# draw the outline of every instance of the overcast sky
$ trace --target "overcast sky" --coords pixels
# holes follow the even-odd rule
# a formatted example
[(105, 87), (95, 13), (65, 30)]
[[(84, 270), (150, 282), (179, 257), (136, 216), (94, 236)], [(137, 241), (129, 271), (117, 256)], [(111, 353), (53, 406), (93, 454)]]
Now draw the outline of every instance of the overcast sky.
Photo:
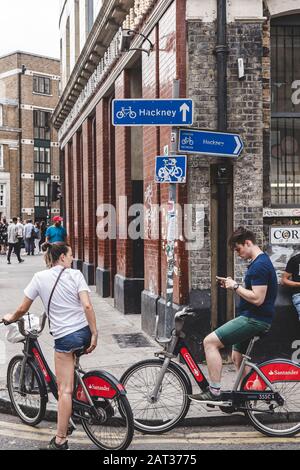
[(60, 53), (59, 38), (59, 0), (0, 0), (0, 56), (19, 50), (57, 58), (59, 58)]

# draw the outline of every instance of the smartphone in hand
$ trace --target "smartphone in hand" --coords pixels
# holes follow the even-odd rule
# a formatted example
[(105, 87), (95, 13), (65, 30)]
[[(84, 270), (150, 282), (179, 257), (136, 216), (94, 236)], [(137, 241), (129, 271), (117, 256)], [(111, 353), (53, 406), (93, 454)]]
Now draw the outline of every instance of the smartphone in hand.
[(226, 278), (218, 276), (216, 276), (216, 279), (218, 283), (219, 283), (221, 287), (225, 287), (225, 284)]

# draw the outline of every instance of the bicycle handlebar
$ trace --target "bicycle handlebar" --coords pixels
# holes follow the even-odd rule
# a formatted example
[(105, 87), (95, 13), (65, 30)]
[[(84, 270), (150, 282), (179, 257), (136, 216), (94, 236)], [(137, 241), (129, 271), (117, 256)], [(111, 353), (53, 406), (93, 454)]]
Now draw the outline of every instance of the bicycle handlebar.
[[(25, 322), (24, 317), (16, 322), (12, 322), (17, 324), (20, 334), (25, 337), (28, 336), (29, 333), (25, 331)], [(47, 316), (45, 312), (40, 318), (40, 329), (38, 330), (36, 330), (37, 335), (40, 335), (44, 329), (45, 327)], [(8, 323), (6, 322), (2, 319), (0, 322), (0, 324), (5, 324), (3, 325), (8, 326), (13, 323)]]

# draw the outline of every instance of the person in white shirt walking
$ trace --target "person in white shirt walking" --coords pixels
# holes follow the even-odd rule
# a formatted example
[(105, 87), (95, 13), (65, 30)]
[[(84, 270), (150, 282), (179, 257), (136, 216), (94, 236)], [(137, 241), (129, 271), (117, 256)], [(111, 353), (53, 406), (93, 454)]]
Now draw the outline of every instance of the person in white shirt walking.
[(39, 296), (42, 301), (48, 316), (50, 331), (54, 338), (55, 344), (55, 366), (59, 395), (57, 436), (51, 440), (48, 449), (53, 450), (68, 450), (67, 433), (69, 421), (72, 413), (72, 397), (74, 386), (74, 371), (75, 367), (74, 352), (86, 347), (86, 353), (91, 353), (97, 346), (98, 337), (95, 313), (90, 300), (89, 294), (90, 290), (81, 272), (71, 269), (73, 258), (71, 247), (67, 245), (60, 245), (45, 243), (42, 250), (46, 252), (45, 259), (49, 269), (35, 274), (32, 280), (25, 290), (25, 297), (21, 305), (14, 314), (7, 315), (2, 319), (7, 323), (12, 323), (17, 321), (28, 312), (34, 300)]
[(13, 222), (9, 225), (8, 230), (8, 242), (9, 248), (7, 258), (7, 262), (10, 266), (11, 262), (11, 255), (13, 251), (14, 251), (16, 255), (19, 262), (20, 263), (24, 262), (25, 261), (21, 259), (20, 254), (20, 246), (18, 238), (18, 231), (17, 218), (13, 218)]
[(25, 248), (27, 255), (34, 255), (34, 235), (35, 233), (34, 226), (31, 220), (28, 220), (24, 228)]

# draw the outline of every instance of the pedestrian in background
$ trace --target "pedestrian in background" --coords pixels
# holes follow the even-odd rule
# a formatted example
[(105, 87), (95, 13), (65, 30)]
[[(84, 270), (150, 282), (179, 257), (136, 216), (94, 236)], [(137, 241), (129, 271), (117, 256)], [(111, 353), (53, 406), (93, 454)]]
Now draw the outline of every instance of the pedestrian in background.
[(35, 253), (39, 254), (40, 250), (40, 248), (41, 232), (40, 225), (37, 221), (35, 224), (35, 233), (34, 237), (35, 249)]
[(17, 218), (17, 230), (18, 246), (17, 248), (19, 253), (21, 253), (21, 251), (24, 241), (24, 226), (22, 222), (21, 218)]
[(12, 252), (14, 251), (16, 255), (19, 262), (20, 263), (24, 262), (25, 261), (21, 259), (18, 238), (18, 234), (17, 219), (18, 218), (14, 217), (12, 223), (9, 225), (8, 230), (8, 245), (9, 247), (7, 259), (7, 262), (10, 266), (11, 262), (11, 260), (10, 262)]
[(40, 238), (39, 247), (39, 251), (43, 250), (41, 249), (42, 245), (45, 243), (46, 239), (46, 234), (47, 226), (45, 221), (43, 219), (40, 224), (41, 240)]
[(35, 230), (32, 220), (27, 220), (27, 222), (24, 228), (25, 248), (27, 255), (34, 255), (34, 244)]
[(292, 302), (297, 312), (299, 321), (300, 321), (300, 254), (297, 254), (290, 258), (288, 262), (284, 272), (282, 273), (281, 284), (289, 289), (291, 296)]
[(63, 218), (59, 216), (55, 216), (54, 218), (53, 216), (53, 225), (47, 229), (46, 234), (46, 242), (51, 244), (56, 243), (66, 243), (67, 239), (67, 233), (64, 227), (62, 226)]
[(2, 255), (6, 255), (8, 242), (8, 225), (5, 218), (3, 218), (0, 222), (0, 254)]

